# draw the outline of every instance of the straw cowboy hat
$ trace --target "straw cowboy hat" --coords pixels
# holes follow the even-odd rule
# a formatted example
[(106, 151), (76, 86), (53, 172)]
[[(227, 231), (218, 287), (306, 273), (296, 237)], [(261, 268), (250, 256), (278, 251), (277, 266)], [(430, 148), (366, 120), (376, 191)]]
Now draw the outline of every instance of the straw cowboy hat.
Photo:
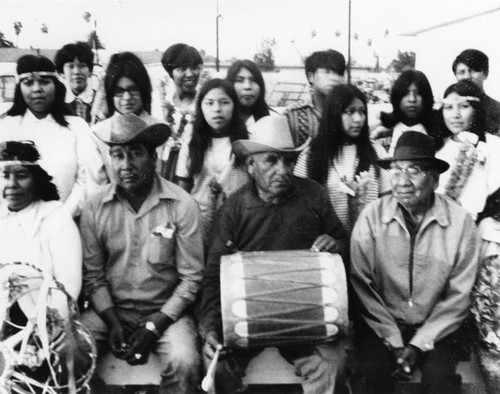
[(377, 160), (377, 164), (384, 169), (389, 169), (391, 162), (399, 160), (426, 160), (432, 163), (435, 169), (440, 173), (447, 171), (449, 167), (448, 163), (442, 160), (435, 158), (435, 146), (434, 141), (430, 137), (423, 133), (415, 131), (408, 131), (403, 133), (397, 142), (393, 157)]
[(274, 152), (294, 154), (298, 155), (303, 150), (304, 146), (295, 148), (287, 119), (282, 116), (267, 116), (260, 118), (249, 130), (250, 140), (238, 140), (233, 142), (233, 149), (236, 154), (248, 155), (265, 152)]
[(125, 115), (117, 114), (110, 119), (110, 127), (104, 130), (100, 130), (94, 133), (99, 139), (108, 145), (123, 145), (137, 142), (146, 144), (155, 147), (162, 145), (169, 137), (171, 132), (170, 128), (166, 124), (160, 123), (149, 126), (145, 121), (135, 114), (129, 114)]

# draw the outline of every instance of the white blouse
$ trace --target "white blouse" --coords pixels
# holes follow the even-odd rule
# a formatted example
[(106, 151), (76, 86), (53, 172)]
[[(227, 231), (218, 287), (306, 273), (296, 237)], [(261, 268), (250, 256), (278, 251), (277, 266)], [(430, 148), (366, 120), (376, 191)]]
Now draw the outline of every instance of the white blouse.
[(65, 127), (56, 122), (52, 116), (48, 115), (42, 119), (37, 119), (28, 108), (24, 116), (8, 116), (0, 122), (0, 142), (13, 140), (17, 141), (30, 140), (34, 142), (41, 157), (40, 162), (41, 167), (52, 177), (65, 208), (73, 217), (78, 216), (81, 210), (88, 188), (97, 184), (97, 168), (95, 164), (99, 159), (96, 147), (92, 139), (89, 127), (83, 119), (75, 116), (64, 116), (70, 125)]
[[(496, 191), (500, 186), (500, 138), (490, 134), (486, 134), (486, 143), (480, 141), (476, 147), (478, 153), (477, 158), (471, 173), (464, 186), (457, 201), (476, 219), (478, 213), (482, 212), (485, 206), (487, 197)], [(436, 153), (436, 157), (450, 164), (450, 168), (444, 173), (440, 175), (439, 181), (439, 185), (435, 192), (445, 194), (447, 184), (457, 160), (463, 142), (458, 142), (448, 138), (445, 142), (444, 146)], [(464, 132), (464, 138), (470, 135), (476, 137), (477, 142), (477, 136)], [(472, 148), (466, 153), (469, 157), (472, 153)]]

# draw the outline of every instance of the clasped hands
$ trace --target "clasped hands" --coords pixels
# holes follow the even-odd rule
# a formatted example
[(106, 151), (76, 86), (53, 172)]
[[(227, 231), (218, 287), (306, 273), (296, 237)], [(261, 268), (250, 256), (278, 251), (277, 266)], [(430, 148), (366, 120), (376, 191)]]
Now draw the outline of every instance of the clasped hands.
[(422, 351), (414, 345), (408, 345), (403, 348), (398, 348), (393, 350), (393, 354), (396, 365), (396, 368), (392, 375), (397, 379), (406, 381), (412, 379), (412, 374), (419, 362)]
[(125, 360), (129, 365), (138, 365), (147, 363), (150, 351), (152, 350), (158, 338), (155, 333), (145, 328), (145, 322), (150, 321), (154, 323), (159, 332), (163, 332), (167, 327), (169, 318), (161, 312), (157, 312), (142, 319), (139, 323), (139, 327), (135, 326), (133, 327), (117, 319), (110, 324), (109, 342), (111, 350), (115, 357)]

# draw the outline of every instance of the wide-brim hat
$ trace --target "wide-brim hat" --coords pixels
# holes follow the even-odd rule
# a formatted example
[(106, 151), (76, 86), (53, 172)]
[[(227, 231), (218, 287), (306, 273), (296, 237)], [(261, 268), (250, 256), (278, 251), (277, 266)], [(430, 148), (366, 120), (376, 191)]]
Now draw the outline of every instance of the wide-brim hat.
[(155, 147), (162, 145), (169, 137), (171, 133), (171, 129), (168, 125), (161, 123), (149, 125), (137, 115), (133, 114), (122, 115), (117, 113), (110, 120), (110, 127), (105, 129), (101, 129), (95, 132), (95, 136), (108, 145), (123, 145), (133, 143), (143, 143)]
[(449, 169), (449, 164), (446, 162), (435, 157), (435, 146), (434, 141), (430, 137), (423, 133), (415, 131), (406, 131), (400, 137), (396, 144), (393, 157), (377, 160), (377, 164), (384, 169), (389, 169), (392, 162), (402, 160), (426, 160), (430, 162), (439, 173), (443, 173)]
[(249, 140), (237, 140), (233, 142), (233, 150), (236, 154), (247, 155), (251, 155), (256, 153), (271, 152), (275, 152), (298, 155), (303, 150), (304, 146), (295, 148), (289, 125), (287, 119), (282, 116), (266, 116), (261, 118), (249, 128)]

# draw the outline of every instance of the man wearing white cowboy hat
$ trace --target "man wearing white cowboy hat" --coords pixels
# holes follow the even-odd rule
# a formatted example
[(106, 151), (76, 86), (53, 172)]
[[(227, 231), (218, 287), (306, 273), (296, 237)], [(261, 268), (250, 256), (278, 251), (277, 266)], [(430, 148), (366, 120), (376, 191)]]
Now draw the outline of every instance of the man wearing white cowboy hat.
[[(312, 249), (345, 255), (348, 237), (333, 209), (325, 190), (317, 182), (292, 176), (294, 164), (301, 149), (294, 146), (287, 121), (284, 117), (266, 117), (260, 118), (253, 126), (252, 140), (239, 140), (232, 143), (235, 154), (245, 155), (247, 168), (252, 180), (228, 198), (216, 224), (207, 263), (202, 300), (200, 328), (204, 344), (203, 352), (206, 359), (211, 359), (222, 340), (221, 328), (220, 273), (220, 257), (235, 251), (258, 251)], [(306, 345), (287, 353), (286, 349), (280, 349), (283, 355), (295, 365), (296, 373), (303, 378), (303, 393), (333, 393), (337, 368), (342, 350), (338, 340), (335, 344)], [(262, 349), (232, 351), (231, 357), (239, 366), (230, 372), (224, 362), (219, 363), (215, 380), (216, 393), (233, 393), (241, 388), (241, 376), (251, 358), (259, 353)]]
[(196, 202), (181, 188), (159, 177), (155, 170), (156, 148), (165, 142), (170, 133), (168, 126), (161, 124), (149, 126), (134, 114), (115, 118), (109, 132), (96, 135), (110, 147), (110, 154), (116, 181), (108, 185), (90, 199), (82, 215), (81, 221), (84, 261), (84, 289), (93, 307), (82, 316), (82, 320), (93, 333), (100, 353), (109, 346), (114, 355), (125, 360), (132, 365), (145, 363), (151, 350), (159, 355), (162, 372), (161, 393), (195, 393), (199, 382), (199, 357), (196, 339), (196, 330), (193, 320), (185, 311), (194, 302), (201, 282), (204, 259), (199, 213)]
[(460, 376), (456, 374), (457, 356), (460, 350), (458, 331), (469, 309), (471, 291), (477, 271), (477, 235), (474, 221), (467, 211), (451, 200), (434, 192), (438, 184), (439, 174), (445, 172), (450, 165), (436, 157), (433, 140), (426, 135), (415, 131), (408, 131), (398, 140), (393, 157), (377, 161), (380, 166), (389, 170), (391, 177), (392, 195), (387, 195), (371, 203), (363, 210), (356, 223), (351, 236), (351, 283), (359, 301), (356, 310), (359, 314), (355, 327), (355, 342), (358, 352), (359, 367), (352, 381), (354, 393), (392, 393), (396, 379), (411, 379), (412, 372), (417, 368), (422, 370), (421, 392), (440, 394), (460, 392)]

